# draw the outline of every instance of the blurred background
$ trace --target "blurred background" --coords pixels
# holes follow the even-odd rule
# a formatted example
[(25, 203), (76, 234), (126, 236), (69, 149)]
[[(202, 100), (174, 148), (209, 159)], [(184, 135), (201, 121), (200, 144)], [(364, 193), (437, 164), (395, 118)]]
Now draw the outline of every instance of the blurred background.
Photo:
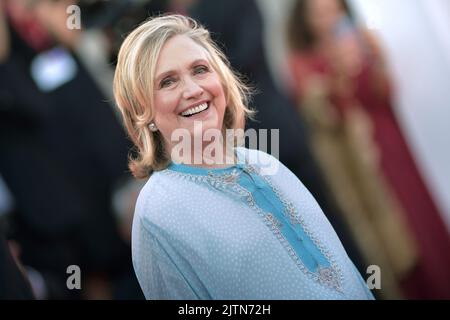
[[(127, 155), (133, 152), (112, 97), (112, 81), (117, 53), (126, 35), (150, 16), (170, 12), (192, 16), (207, 27), (236, 70), (257, 90), (250, 105), (257, 111), (256, 121), (248, 121), (247, 127), (257, 129), (280, 129), (280, 160), (298, 176), (316, 198), (364, 278), (369, 265), (379, 265), (382, 273), (382, 289), (373, 291), (378, 299), (450, 299), (450, 125), (450, 21), (450, 3), (445, 0), (162, 0), (0, 0), (0, 299), (143, 299), (132, 267), (130, 247), (131, 225), (136, 197), (145, 181), (134, 181), (127, 167)], [(69, 290), (67, 267), (78, 265), (81, 271), (81, 290)], [(81, 28), (68, 28), (76, 25), (78, 8)]]

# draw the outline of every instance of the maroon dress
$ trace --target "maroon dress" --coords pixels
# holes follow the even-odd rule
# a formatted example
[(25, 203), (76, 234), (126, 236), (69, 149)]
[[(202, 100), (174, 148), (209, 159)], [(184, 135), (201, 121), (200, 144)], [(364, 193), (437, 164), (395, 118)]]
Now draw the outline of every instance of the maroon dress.
[[(415, 239), (419, 257), (417, 265), (410, 276), (401, 285), (408, 298), (423, 299), (450, 299), (450, 234), (443, 221), (442, 217), (423, 180), (393, 112), (390, 92), (387, 80), (375, 89), (375, 64), (368, 54), (358, 75), (350, 80), (349, 86), (353, 87), (351, 96), (347, 95), (340, 95), (338, 90), (331, 90), (330, 100), (337, 109), (338, 113), (342, 115), (350, 103), (357, 102), (369, 115), (374, 127), (374, 140), (378, 147), (380, 155), (380, 166), (385, 177), (401, 205), (411, 232)], [(298, 91), (303, 89), (309, 77), (319, 74), (332, 80), (333, 74), (331, 66), (323, 54), (296, 54), (291, 59), (291, 65), (295, 81), (294, 87), (298, 96)]]

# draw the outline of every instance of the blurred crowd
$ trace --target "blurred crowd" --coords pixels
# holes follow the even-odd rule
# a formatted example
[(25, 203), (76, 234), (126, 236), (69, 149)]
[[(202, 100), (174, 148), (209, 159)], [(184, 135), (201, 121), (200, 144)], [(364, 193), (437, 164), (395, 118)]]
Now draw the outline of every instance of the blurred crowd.
[[(356, 19), (351, 6), (344, 0), (289, 0), (289, 14), (277, 36), (286, 43), (285, 59), (287, 67), (275, 76), (271, 67), (265, 38), (269, 25), (266, 0), (118, 0), (105, 1), (41, 0), (0, 0), (0, 298), (73, 299), (143, 299), (142, 294), (133, 271), (130, 245), (131, 225), (136, 197), (145, 181), (133, 181), (127, 167), (128, 154), (134, 152), (120, 121), (112, 97), (112, 80), (117, 52), (125, 35), (149, 16), (170, 12), (189, 15), (205, 25), (230, 60), (231, 64), (255, 90), (250, 106), (257, 111), (256, 119), (247, 122), (247, 129), (280, 129), (279, 157), (282, 162), (297, 175), (315, 197), (338, 234), (352, 260), (365, 278), (368, 265), (380, 266), (382, 274), (382, 288), (373, 292), (380, 299), (450, 298), (450, 237), (449, 232), (416, 164), (394, 112), (393, 95), (394, 90), (380, 41)], [(68, 267), (75, 265), (81, 269), (81, 291), (68, 288)], [(74, 12), (67, 9), (74, 4), (80, 6), (81, 29), (68, 28), (67, 19)]]

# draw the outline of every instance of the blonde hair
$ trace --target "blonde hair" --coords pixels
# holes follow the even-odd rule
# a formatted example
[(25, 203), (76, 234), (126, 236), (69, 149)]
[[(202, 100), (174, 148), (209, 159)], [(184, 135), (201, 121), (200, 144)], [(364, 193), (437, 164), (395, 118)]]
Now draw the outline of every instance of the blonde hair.
[(122, 115), (127, 132), (136, 147), (137, 154), (129, 157), (129, 167), (133, 175), (137, 178), (147, 178), (155, 171), (165, 169), (170, 161), (164, 146), (163, 138), (159, 132), (152, 132), (148, 126), (154, 118), (153, 97), (154, 80), (156, 69), (156, 64), (163, 45), (171, 38), (177, 35), (185, 35), (193, 40), (208, 52), (211, 65), (219, 75), (225, 92), (227, 104), (223, 124), (224, 129), (243, 129), (245, 124), (245, 118), (252, 115), (253, 111), (247, 107), (250, 90), (231, 69), (228, 60), (211, 38), (209, 32), (193, 19), (179, 15), (164, 15), (151, 18), (139, 26), (126, 37), (119, 51), (113, 86), (115, 101)]

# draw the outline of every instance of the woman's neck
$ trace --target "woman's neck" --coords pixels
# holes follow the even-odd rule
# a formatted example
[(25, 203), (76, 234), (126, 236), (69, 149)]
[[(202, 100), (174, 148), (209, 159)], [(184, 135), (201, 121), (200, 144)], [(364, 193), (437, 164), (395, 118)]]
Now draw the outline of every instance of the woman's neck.
[(229, 167), (235, 165), (237, 162), (237, 158), (235, 152), (234, 144), (224, 143), (219, 143), (209, 142), (203, 144), (197, 151), (192, 144), (191, 146), (189, 155), (184, 153), (180, 157), (179, 150), (174, 147), (171, 150), (171, 162), (180, 163), (190, 166), (211, 169), (220, 169)]

